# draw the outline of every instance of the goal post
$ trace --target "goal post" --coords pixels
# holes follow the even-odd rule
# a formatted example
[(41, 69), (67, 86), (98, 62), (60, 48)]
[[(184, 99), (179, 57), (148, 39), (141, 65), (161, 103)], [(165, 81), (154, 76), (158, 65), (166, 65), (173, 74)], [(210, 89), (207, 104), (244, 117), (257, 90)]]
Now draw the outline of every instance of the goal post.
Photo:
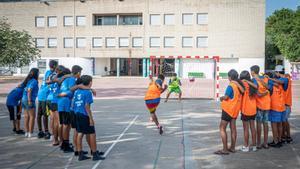
[[(220, 86), (219, 79), (220, 81), (219, 72), (219, 68), (220, 56), (154, 56), (150, 56), (149, 77), (156, 76), (161, 73), (167, 76), (171, 76), (172, 72), (177, 73), (180, 78), (184, 80), (188, 88), (192, 88), (195, 91), (191, 91), (192, 95), (191, 97), (186, 95), (182, 98), (208, 98), (212, 99), (219, 100), (219, 90)], [(200, 87), (205, 88), (205, 87), (209, 88), (211, 85), (213, 89), (208, 91), (214, 94), (210, 94), (209, 97), (201, 95), (201, 91), (204, 92), (208, 92), (205, 90), (199, 90)], [(169, 61), (172, 60), (171, 64)]]

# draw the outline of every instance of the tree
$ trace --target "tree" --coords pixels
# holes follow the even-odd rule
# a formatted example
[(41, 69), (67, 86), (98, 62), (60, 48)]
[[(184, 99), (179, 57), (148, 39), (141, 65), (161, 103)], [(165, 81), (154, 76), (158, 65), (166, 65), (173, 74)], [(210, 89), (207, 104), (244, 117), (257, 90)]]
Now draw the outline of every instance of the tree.
[(11, 25), (8, 23), (6, 18), (0, 18), (0, 66), (9, 67), (21, 67), (27, 65), (31, 62), (40, 57), (40, 50), (35, 47), (35, 44), (33, 38), (25, 31), (19, 31), (11, 29)]
[[(300, 61), (300, 27), (300, 10), (299, 8), (295, 11), (294, 11), (290, 9), (283, 9), (275, 11), (272, 15), (267, 18), (266, 27), (266, 35), (267, 39), (269, 36), (269, 42), (272, 42), (279, 50), (282, 55), (287, 59), (291, 61)], [(271, 52), (270, 51), (266, 51), (266, 54)]]

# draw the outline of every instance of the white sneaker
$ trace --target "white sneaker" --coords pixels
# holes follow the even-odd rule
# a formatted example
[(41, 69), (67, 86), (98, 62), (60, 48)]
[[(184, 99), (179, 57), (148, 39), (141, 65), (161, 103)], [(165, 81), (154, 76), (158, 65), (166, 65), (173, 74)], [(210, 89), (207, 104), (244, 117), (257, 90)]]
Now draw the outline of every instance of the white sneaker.
[(28, 133), (28, 138), (31, 138), (32, 137), (32, 133)]
[(257, 151), (257, 147), (256, 146), (252, 146), (252, 151), (255, 152)]
[(25, 138), (27, 138), (29, 133), (27, 132), (25, 132)]
[(249, 152), (249, 147), (242, 146), (241, 151), (244, 152)]

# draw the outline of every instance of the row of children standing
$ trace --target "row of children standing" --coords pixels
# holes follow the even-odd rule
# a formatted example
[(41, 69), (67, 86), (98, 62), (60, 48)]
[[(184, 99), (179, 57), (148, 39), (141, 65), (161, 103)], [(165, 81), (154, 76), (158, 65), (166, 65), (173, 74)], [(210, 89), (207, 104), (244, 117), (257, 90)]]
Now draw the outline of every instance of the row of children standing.
[[(223, 149), (215, 152), (215, 154), (222, 155), (228, 155), (230, 152), (233, 153), (237, 151), (235, 150), (237, 133), (236, 126), (236, 120), (240, 112), (244, 130), (244, 144), (241, 149), (242, 152), (257, 151), (257, 149), (267, 149), (270, 147), (280, 148), (285, 143), (290, 143), (293, 141), (290, 134), (290, 128), (288, 120), (291, 112), (292, 101), (291, 86), (291, 79), (289, 75), (284, 73), (284, 69), (282, 65), (277, 65), (274, 72), (270, 72), (262, 76), (259, 75), (260, 68), (256, 64), (250, 68), (251, 72), (245, 71), (241, 72), (239, 76), (237, 71), (233, 69), (228, 72), (228, 75), (230, 83), (226, 90), (225, 95), (220, 98), (221, 102), (222, 114), (220, 125), (220, 133), (223, 145)], [(228, 148), (226, 128), (228, 124), (230, 124), (231, 136), (231, 144)], [(273, 141), (268, 143), (268, 121), (271, 122)], [(249, 145), (249, 128), (250, 128), (252, 139), (252, 143)], [(262, 127), (263, 129), (263, 141), (261, 144)], [(256, 122), (256, 128), (255, 125), (255, 120)]]
[[(57, 61), (51, 60), (49, 63), (50, 70), (47, 70), (42, 80), (41, 86), (38, 85), (39, 69), (33, 67), (24, 81), (9, 93), (6, 104), (10, 114), (10, 119), (13, 123), (13, 131), (17, 134), (24, 134), (27, 139), (33, 137), (33, 133), (35, 121), (36, 109), (36, 98), (38, 99), (37, 122), (39, 131), (37, 136), (40, 138), (50, 139), (51, 135), (48, 126), (48, 116), (50, 116), (50, 126), (53, 136), (53, 146), (60, 146), (60, 149), (65, 153), (74, 152), (74, 156), (78, 156), (79, 161), (91, 158), (87, 156), (88, 152), (82, 150), (82, 140), (85, 134), (88, 145), (92, 151), (90, 151), (93, 160), (105, 160), (104, 153), (97, 150), (95, 129), (95, 125), (91, 109), (91, 105), (93, 102), (93, 93), (95, 96), (95, 91), (91, 88), (92, 84), (92, 77), (88, 75), (81, 75), (82, 68), (78, 65), (74, 65), (71, 70), (61, 65), (58, 65)], [(24, 115), (24, 124), (25, 132), (20, 129), (21, 112), (23, 111)], [(73, 146), (69, 140), (71, 127), (74, 131), (73, 138)], [(43, 131), (42, 123), (43, 123), (44, 129)]]

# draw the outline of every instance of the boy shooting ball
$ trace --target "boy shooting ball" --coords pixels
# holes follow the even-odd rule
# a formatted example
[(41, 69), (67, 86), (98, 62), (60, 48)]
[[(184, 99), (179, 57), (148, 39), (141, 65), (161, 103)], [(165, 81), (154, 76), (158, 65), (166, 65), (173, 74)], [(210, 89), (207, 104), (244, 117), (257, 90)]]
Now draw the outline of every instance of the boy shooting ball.
[(180, 88), (181, 84), (182, 86), (180, 79), (178, 78), (176, 73), (174, 73), (173, 77), (170, 79), (169, 84), (167, 96), (165, 102), (167, 102), (170, 95), (170, 94), (174, 92), (174, 93), (179, 94), (179, 101), (181, 101), (182, 92)]

